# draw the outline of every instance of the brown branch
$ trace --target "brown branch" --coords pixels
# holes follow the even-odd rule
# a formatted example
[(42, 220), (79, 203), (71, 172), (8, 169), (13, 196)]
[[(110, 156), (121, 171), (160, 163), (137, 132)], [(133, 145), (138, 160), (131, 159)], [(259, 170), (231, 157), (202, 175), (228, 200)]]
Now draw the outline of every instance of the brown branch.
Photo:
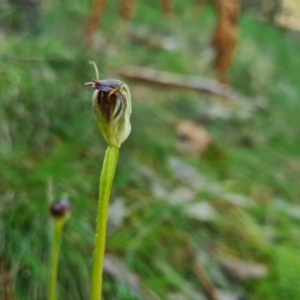
[(105, 4), (106, 4), (106, 0), (93, 0), (92, 9), (91, 7), (90, 13), (87, 20), (85, 28), (85, 42), (87, 46), (89, 48), (93, 46), (94, 38), (95, 33), (96, 33), (101, 16), (104, 10)]
[(238, 33), (238, 20), (240, 5), (240, 0), (214, 0), (217, 13), (217, 23), (214, 35), (211, 43), (215, 50), (216, 54), (214, 65), (214, 69), (216, 73), (217, 79), (221, 82), (228, 82), (226, 74), (227, 71), (231, 65), (233, 57), (237, 39)]
[(200, 16), (203, 12), (204, 8), (206, 4), (206, 0), (195, 0), (194, 3), (195, 3), (194, 14), (196, 16)]
[(121, 0), (120, 9), (119, 8), (119, 13), (121, 17), (121, 18), (127, 21), (131, 20), (133, 18), (135, 11), (136, 4), (136, 0)]
[(209, 276), (201, 264), (195, 259), (192, 268), (194, 272), (194, 273), (197, 277), (201, 283), (203, 287), (203, 289), (207, 297), (212, 300), (220, 300), (220, 297), (216, 288), (213, 284)]
[(162, 12), (165, 16), (171, 15), (173, 11), (173, 5), (172, 0), (160, 0), (160, 5)]
[(143, 82), (155, 84), (166, 87), (187, 90), (191, 90), (197, 92), (208, 94), (216, 95), (227, 99), (237, 104), (250, 105), (256, 105), (260, 104), (261, 100), (253, 99), (242, 95), (226, 85), (219, 82), (215, 80), (196, 76), (184, 75), (176, 74), (163, 71), (159, 71), (154, 69), (140, 67), (130, 66), (126, 66), (116, 70), (116, 73), (121, 76), (131, 79), (138, 80)]
[(5, 259), (7, 258), (2, 258), (0, 262), (0, 275), (1, 273), (0, 279), (0, 283), (2, 287), (0, 293), (0, 295), (1, 299), (8, 300), (15, 300), (16, 298), (14, 291), (15, 282), (15, 278), (19, 268), (19, 265), (11, 267), (9, 262)]

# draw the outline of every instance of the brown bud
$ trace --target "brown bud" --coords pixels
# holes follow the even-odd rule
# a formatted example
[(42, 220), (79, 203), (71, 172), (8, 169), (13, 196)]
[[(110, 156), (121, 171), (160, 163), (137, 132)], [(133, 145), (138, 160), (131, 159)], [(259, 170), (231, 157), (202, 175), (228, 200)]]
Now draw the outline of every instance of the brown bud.
[(62, 218), (66, 217), (71, 213), (72, 207), (67, 197), (63, 196), (59, 201), (55, 202), (52, 203), (50, 207), (50, 211), (53, 217), (56, 218)]

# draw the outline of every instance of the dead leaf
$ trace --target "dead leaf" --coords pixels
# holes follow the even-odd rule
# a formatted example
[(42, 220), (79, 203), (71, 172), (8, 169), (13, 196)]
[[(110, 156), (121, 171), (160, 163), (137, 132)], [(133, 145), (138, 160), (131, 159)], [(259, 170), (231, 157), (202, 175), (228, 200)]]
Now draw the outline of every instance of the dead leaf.
[(125, 218), (128, 214), (128, 211), (126, 207), (125, 208), (124, 200), (121, 198), (119, 198), (112, 202), (109, 207), (108, 218), (108, 225), (111, 227), (115, 228), (119, 228), (123, 223)]
[(183, 160), (179, 158), (171, 155), (168, 161), (169, 168), (173, 171), (173, 175), (180, 181), (189, 187), (193, 188), (197, 191), (206, 186), (206, 179), (200, 173), (197, 169), (184, 162)]
[(198, 220), (203, 221), (208, 221), (215, 220), (217, 217), (217, 213), (213, 207), (207, 202), (201, 202), (199, 203), (190, 203), (192, 204), (186, 206), (185, 208), (185, 212), (191, 217)]
[(185, 120), (177, 124), (176, 131), (178, 139), (178, 144), (177, 142), (178, 149), (186, 154), (201, 154), (205, 152), (211, 143), (211, 138), (209, 134), (205, 128), (201, 125), (189, 120)]
[(112, 277), (115, 281), (119, 283), (128, 285), (130, 289), (140, 294), (141, 293), (138, 276), (130, 271), (120, 259), (115, 256), (110, 254), (106, 254), (105, 256), (104, 265), (104, 273)]
[(178, 203), (178, 204), (188, 202), (194, 200), (196, 195), (195, 191), (194, 191), (189, 188), (182, 186), (177, 188), (172, 192), (171, 192), (167, 198), (167, 200), (171, 203), (175, 204)]
[(266, 276), (268, 271), (267, 266), (263, 264), (256, 263), (244, 261), (233, 257), (221, 257), (223, 258), (219, 258), (221, 265), (226, 273), (227, 273), (231, 276), (241, 280), (246, 280), (256, 278), (261, 278)]
[(293, 204), (286, 200), (280, 198), (276, 198), (273, 200), (273, 204), (274, 206), (280, 213), (284, 213), (289, 216), (299, 220), (300, 218), (300, 206), (298, 205)]

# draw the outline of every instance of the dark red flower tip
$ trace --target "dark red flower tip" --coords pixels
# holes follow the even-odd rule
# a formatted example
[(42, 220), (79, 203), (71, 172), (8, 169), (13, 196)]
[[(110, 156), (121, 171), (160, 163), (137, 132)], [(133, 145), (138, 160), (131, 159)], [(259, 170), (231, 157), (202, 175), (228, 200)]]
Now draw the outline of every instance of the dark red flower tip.
[(53, 202), (50, 206), (50, 211), (53, 217), (64, 217), (69, 213), (71, 212), (72, 208), (71, 204), (67, 197), (63, 196), (59, 201), (55, 202)]

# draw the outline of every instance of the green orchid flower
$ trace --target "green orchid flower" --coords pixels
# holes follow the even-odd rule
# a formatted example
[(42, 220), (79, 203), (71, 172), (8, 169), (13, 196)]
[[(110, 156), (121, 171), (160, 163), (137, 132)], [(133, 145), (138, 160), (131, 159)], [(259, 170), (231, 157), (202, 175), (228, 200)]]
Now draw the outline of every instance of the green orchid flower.
[(92, 102), (95, 116), (99, 127), (102, 134), (109, 145), (120, 147), (122, 143), (126, 140), (130, 133), (131, 129), (130, 119), (132, 108), (130, 92), (127, 84), (119, 80), (111, 79), (107, 79), (103, 80), (94, 80), (85, 84), (85, 85), (90, 86), (95, 89)]

